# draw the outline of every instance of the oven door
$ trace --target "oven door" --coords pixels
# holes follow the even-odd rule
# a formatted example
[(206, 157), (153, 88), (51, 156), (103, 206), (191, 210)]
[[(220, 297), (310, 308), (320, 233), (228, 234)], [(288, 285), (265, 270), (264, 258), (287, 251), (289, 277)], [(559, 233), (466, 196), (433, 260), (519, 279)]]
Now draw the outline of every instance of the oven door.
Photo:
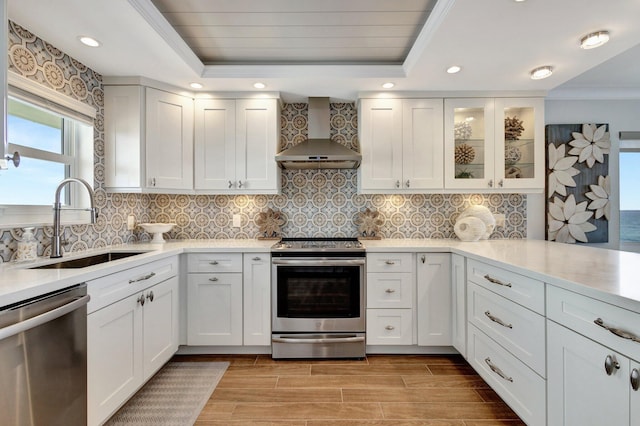
[(281, 258), (272, 258), (272, 329), (274, 333), (318, 332), (365, 332), (364, 302), (365, 276), (365, 258), (299, 258)]

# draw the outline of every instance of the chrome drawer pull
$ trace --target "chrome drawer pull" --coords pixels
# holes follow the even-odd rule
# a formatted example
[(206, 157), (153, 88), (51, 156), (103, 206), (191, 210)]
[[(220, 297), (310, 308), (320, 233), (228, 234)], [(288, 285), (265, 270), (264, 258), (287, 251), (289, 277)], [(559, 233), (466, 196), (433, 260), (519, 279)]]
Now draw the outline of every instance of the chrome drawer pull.
[(395, 329), (395, 327), (390, 325), (387, 325), (385, 328), (386, 330), (391, 331)]
[(511, 377), (506, 376), (501, 370), (501, 369), (494, 365), (491, 361), (489, 357), (488, 356), (485, 360), (486, 364), (490, 367), (491, 370), (503, 379), (510, 382), (513, 382), (513, 378)]
[(490, 311), (485, 311), (485, 315), (492, 321), (504, 327), (511, 329), (513, 328), (512, 324), (508, 324), (504, 323), (501, 319), (492, 315), (491, 315)]
[(512, 284), (510, 283), (505, 283), (497, 279), (491, 277), (491, 276), (487, 274), (483, 276), (487, 281), (491, 282), (491, 283), (507, 287), (512, 287)]
[(385, 292), (389, 294), (395, 293), (395, 290), (390, 288), (388, 289), (386, 289)]
[(213, 282), (217, 282), (218, 280), (218, 278), (216, 277), (211, 277), (213, 278), (209, 278), (209, 281)]
[(631, 373), (630, 378), (630, 380), (631, 386), (634, 391), (638, 391), (640, 387), (640, 373), (638, 369), (634, 368)]
[(605, 359), (604, 367), (607, 374), (607, 375), (611, 376), (614, 372), (614, 367), (616, 370), (620, 369), (620, 365), (611, 355), (607, 355)]
[(254, 261), (259, 261), (262, 259), (259, 257), (255, 257), (251, 259)]
[(132, 284), (141, 281), (147, 280), (155, 276), (156, 275), (153, 271), (149, 274), (144, 276), (137, 279), (131, 279), (129, 280), (129, 284)]
[(613, 334), (624, 339), (627, 339), (635, 342), (640, 343), (640, 338), (632, 333), (626, 331), (621, 329), (606, 325), (601, 318), (597, 318), (593, 323), (607, 330)]
[(219, 263), (219, 262), (214, 260), (214, 261), (209, 262), (210, 265), (218, 265)]
[(384, 262), (388, 265), (394, 265), (395, 263), (395, 262), (391, 260), (387, 260)]

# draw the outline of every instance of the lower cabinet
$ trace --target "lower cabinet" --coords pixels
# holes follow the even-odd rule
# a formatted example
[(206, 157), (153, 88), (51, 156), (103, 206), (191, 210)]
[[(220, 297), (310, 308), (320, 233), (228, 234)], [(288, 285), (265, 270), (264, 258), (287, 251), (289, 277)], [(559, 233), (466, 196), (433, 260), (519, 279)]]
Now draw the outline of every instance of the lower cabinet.
[(452, 315), (451, 304), (451, 255), (447, 253), (417, 253), (417, 342), (419, 346), (448, 346), (452, 345), (451, 336)]
[(451, 326), (452, 336), (451, 338), (453, 347), (466, 359), (467, 318), (466, 315), (466, 277), (465, 258), (457, 254), (451, 254), (451, 295), (452, 301), (451, 305), (452, 313), (452, 328)]
[(188, 255), (187, 294), (187, 344), (193, 346), (270, 346), (271, 338), (270, 257), (268, 253), (199, 253)]
[(88, 359), (88, 425), (101, 424), (134, 394), (137, 389), (157, 371), (178, 350), (178, 278), (175, 276), (150, 287), (145, 288), (125, 298), (89, 314), (87, 320)]

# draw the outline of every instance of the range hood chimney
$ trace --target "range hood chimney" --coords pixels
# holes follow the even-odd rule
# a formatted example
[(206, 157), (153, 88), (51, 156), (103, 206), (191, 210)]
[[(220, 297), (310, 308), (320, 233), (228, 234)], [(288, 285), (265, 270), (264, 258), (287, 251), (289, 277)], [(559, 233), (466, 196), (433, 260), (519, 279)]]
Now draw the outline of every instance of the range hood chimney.
[(329, 138), (330, 132), (330, 110), (328, 97), (309, 98), (308, 121), (308, 139), (296, 145), (277, 154), (275, 158), (280, 167), (284, 169), (355, 169), (361, 164), (361, 154), (350, 149), (337, 142), (333, 141)]

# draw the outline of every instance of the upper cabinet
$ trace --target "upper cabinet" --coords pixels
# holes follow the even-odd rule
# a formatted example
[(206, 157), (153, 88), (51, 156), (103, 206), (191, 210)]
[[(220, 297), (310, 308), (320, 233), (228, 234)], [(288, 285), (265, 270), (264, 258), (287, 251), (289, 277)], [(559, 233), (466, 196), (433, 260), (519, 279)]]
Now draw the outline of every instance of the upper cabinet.
[(105, 88), (105, 185), (108, 190), (116, 192), (149, 192), (184, 193), (193, 189), (193, 99), (163, 91), (136, 85), (110, 86), (108, 84)]
[(280, 172), (275, 161), (280, 137), (279, 111), (279, 100), (275, 99), (195, 99), (195, 190), (199, 193), (232, 193), (236, 194), (277, 193), (280, 189)]
[(359, 106), (359, 137), (363, 159), (359, 171), (359, 190), (363, 193), (406, 193), (425, 192), (432, 189), (441, 189), (443, 185), (443, 99), (361, 99)]
[(544, 100), (540, 98), (523, 98), (469, 99), (445, 99), (444, 121), (445, 143), (445, 189), (469, 189), (542, 190), (544, 186)]
[[(2, 87), (2, 97), (0, 104), (0, 136), (3, 140), (0, 140), (0, 170), (7, 167), (5, 156), (7, 149), (6, 125), (7, 117), (6, 105), (7, 85), (7, 70), (8, 66), (7, 61), (7, 55), (5, 54), (0, 57), (0, 87)], [(7, 0), (0, 0), (0, 48), (3, 52), (7, 52), (8, 46), (8, 40), (7, 42), (8, 32)]]

